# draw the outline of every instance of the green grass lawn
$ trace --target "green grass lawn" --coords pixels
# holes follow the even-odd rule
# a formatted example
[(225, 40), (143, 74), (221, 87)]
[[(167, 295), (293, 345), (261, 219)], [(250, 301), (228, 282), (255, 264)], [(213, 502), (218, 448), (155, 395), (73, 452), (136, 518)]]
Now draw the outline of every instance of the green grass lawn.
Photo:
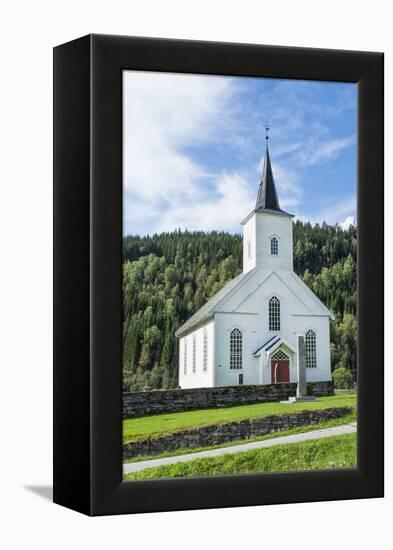
[(124, 480), (134, 480), (164, 478), (225, 475), (230, 474), (236, 474), (259, 473), (339, 468), (352, 467), (356, 466), (356, 434), (347, 434), (349, 435), (335, 436), (317, 440), (283, 445), (233, 454), (227, 454), (217, 457), (195, 459), (187, 462), (146, 469), (140, 472), (131, 473), (124, 476)]
[(306, 410), (316, 410), (334, 407), (356, 407), (356, 394), (345, 394), (318, 398), (317, 401), (294, 404), (283, 404), (278, 402), (247, 405), (215, 409), (207, 409), (177, 413), (163, 414), (123, 420), (123, 442), (125, 443), (148, 438), (209, 425), (221, 424), (229, 422), (261, 417), (271, 415), (290, 413)]
[(141, 462), (139, 461), (153, 460), (170, 456), (178, 456), (202, 451), (239, 445), (239, 444), (265, 440), (290, 435), (307, 432), (315, 430), (347, 424), (356, 421), (356, 410), (354, 409), (350, 413), (338, 418), (324, 421), (317, 424), (300, 426), (260, 436), (258, 436), (244, 440), (237, 440), (215, 445), (196, 448), (182, 448), (175, 451), (161, 453), (157, 455), (141, 456), (130, 458), (123, 461), (124, 463)]

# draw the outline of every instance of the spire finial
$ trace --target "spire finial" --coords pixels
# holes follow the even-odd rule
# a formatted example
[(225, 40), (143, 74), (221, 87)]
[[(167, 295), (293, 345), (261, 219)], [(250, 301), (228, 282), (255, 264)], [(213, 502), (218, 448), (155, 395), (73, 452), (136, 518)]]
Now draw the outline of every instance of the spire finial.
[(264, 126), (265, 130), (265, 135), (266, 145), (266, 149), (268, 149), (268, 142), (269, 138), (268, 133), (271, 127), (266, 121)]

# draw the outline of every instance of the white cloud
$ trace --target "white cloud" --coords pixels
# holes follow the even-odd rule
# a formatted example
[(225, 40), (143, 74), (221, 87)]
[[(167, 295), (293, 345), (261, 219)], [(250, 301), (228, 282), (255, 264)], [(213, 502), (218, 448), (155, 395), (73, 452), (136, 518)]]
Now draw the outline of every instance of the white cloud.
[(186, 202), (182, 204), (172, 205), (171, 209), (163, 213), (159, 221), (158, 230), (164, 231), (176, 228), (207, 231), (217, 229), (236, 231), (240, 232), (240, 223), (252, 209), (256, 198), (250, 191), (250, 187), (244, 176), (238, 173), (221, 173), (214, 182), (215, 194), (215, 199), (199, 197), (196, 203)]
[[(255, 160), (264, 148), (263, 116), (267, 112), (274, 127), (274, 141), (273, 169), (281, 208), (296, 214), (302, 206), (304, 181), (303, 174), (308, 167), (334, 157), (354, 142), (354, 136), (332, 139), (320, 116), (310, 119), (309, 109), (319, 113), (322, 106), (315, 105), (309, 88), (301, 83), (279, 83), (270, 93), (260, 92), (250, 101), (250, 80), (246, 86), (244, 80), (225, 77), (126, 71), (124, 75), (124, 232), (129, 233), (149, 233), (177, 228), (240, 230), (239, 223), (248, 213), (254, 204), (262, 166)], [(345, 220), (354, 210), (338, 213), (336, 204), (318, 211), (314, 209), (311, 217), (317, 221)], [(217, 155), (217, 162), (212, 158)]]
[(305, 164), (311, 165), (315, 164), (320, 161), (331, 158), (335, 156), (343, 149), (355, 143), (355, 136), (345, 138), (328, 140), (315, 144), (312, 150), (309, 151), (304, 160)]
[(354, 135), (341, 138), (327, 138), (326, 128), (315, 125), (311, 132), (308, 125), (304, 122), (303, 126), (297, 127), (296, 135), (303, 135), (303, 142), (295, 142), (285, 141), (293, 139), (293, 134), (288, 132), (288, 136), (283, 142), (279, 144), (275, 150), (275, 154), (277, 158), (284, 159), (291, 165), (300, 168), (314, 165), (323, 161), (336, 157), (341, 151), (355, 143), (356, 139)]
[(125, 101), (124, 106), (124, 179), (125, 191), (144, 200), (154, 201), (165, 198), (174, 193), (190, 197), (194, 194), (197, 180), (204, 177), (203, 169), (193, 162), (188, 154), (182, 152), (184, 148), (214, 139), (220, 127), (220, 118), (232, 94), (231, 79), (209, 78), (193, 75), (150, 73), (144, 73), (127, 71), (124, 78)]
[(303, 191), (299, 183), (299, 177), (296, 171), (292, 170), (280, 163), (272, 163), (272, 168), (277, 189), (277, 193), (279, 198), (280, 207), (284, 210), (297, 205), (300, 203)]
[[(187, 147), (212, 143), (228, 133), (232, 118), (233, 110), (230, 101), (236, 92), (232, 79), (181, 74), (147, 73), (128, 71), (124, 76), (124, 221), (125, 232), (143, 230), (143, 226), (148, 226), (149, 232), (179, 226), (190, 226), (185, 216), (186, 205), (193, 205), (188, 210), (208, 209), (213, 219), (219, 214), (216, 203), (206, 198), (206, 185), (214, 190), (218, 175), (207, 173), (204, 167), (193, 161)], [(207, 225), (201, 218), (202, 226)], [(196, 218), (191, 216), (190, 223)], [(220, 187), (217, 191), (220, 196)]]
[(356, 211), (356, 195), (348, 195), (341, 200), (333, 202), (332, 199), (329, 204), (319, 209), (315, 209), (312, 213), (302, 213), (297, 215), (296, 218), (305, 221), (310, 221), (312, 224), (325, 222), (334, 226), (337, 223), (343, 227), (348, 225), (356, 219), (355, 213)]
[(330, 83), (312, 83), (301, 81), (281, 81), (276, 84), (270, 94), (262, 100), (262, 108), (268, 110), (273, 129), (275, 158), (286, 160), (286, 164), (299, 168), (313, 165), (336, 156), (344, 149), (355, 143), (355, 136), (344, 136), (336, 139), (331, 136), (330, 125), (333, 119), (340, 116), (343, 112), (355, 108), (357, 103), (353, 99), (353, 93), (345, 84), (341, 90), (336, 90), (335, 101), (331, 100), (329, 104), (323, 100), (322, 89), (326, 89)]
[(355, 216), (351, 215), (352, 216), (347, 216), (345, 220), (339, 224), (343, 229), (347, 229), (351, 226), (350, 225), (356, 226), (356, 220)]

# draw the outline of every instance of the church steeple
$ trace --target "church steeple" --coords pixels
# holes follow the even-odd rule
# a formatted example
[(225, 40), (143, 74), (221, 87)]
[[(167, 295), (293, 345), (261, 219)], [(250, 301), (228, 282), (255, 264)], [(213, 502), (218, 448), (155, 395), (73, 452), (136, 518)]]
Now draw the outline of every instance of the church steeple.
[(293, 215), (283, 211), (280, 207), (273, 175), (268, 146), (268, 125), (265, 125), (266, 135), (266, 149), (262, 173), (255, 207), (242, 223), (243, 227), (243, 272), (245, 273), (256, 267), (264, 269), (287, 271), (293, 270), (292, 220)]
[(258, 211), (268, 210), (282, 212), (280, 208), (273, 175), (267, 143), (266, 140), (266, 148), (261, 180), (259, 187), (255, 210)]

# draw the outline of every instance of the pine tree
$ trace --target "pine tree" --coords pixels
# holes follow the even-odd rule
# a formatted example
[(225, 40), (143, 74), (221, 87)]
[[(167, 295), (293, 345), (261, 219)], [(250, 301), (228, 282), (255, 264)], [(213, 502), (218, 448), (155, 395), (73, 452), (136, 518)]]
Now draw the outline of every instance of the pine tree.
[[(242, 236), (215, 231), (207, 233), (176, 230), (171, 233), (164, 233), (146, 236), (128, 236), (123, 239), (123, 388), (129, 391), (142, 390), (144, 386), (155, 387), (177, 387), (178, 363), (178, 342), (174, 335), (176, 330), (213, 295), (242, 271)], [(356, 376), (356, 316), (357, 302), (356, 279), (357, 239), (356, 227), (351, 226), (344, 231), (340, 226), (318, 225), (296, 221), (293, 227), (294, 270), (337, 317), (331, 324), (331, 359), (333, 368), (345, 365)]]

